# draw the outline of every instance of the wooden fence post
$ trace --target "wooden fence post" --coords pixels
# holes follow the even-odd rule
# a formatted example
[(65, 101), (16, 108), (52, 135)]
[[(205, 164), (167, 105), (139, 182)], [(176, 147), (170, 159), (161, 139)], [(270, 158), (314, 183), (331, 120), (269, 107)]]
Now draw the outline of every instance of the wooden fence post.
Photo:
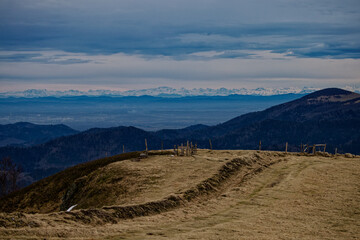
[(125, 153), (125, 148), (123, 144), (123, 153)]
[(335, 156), (337, 153), (337, 148), (335, 148)]
[(146, 151), (146, 155), (148, 155), (148, 150), (147, 139), (145, 139), (145, 143)]
[(286, 146), (285, 151), (287, 154), (288, 146), (288, 142), (286, 142)]
[(184, 156), (184, 147), (182, 142), (180, 149), (181, 148), (180, 156)]
[(189, 153), (189, 141), (187, 141), (186, 152), (186, 156), (187, 156), (191, 155)]
[(259, 142), (259, 151), (261, 151), (261, 139)]
[(326, 150), (326, 145), (325, 143), (324, 150), (323, 152), (327, 151)]
[(210, 150), (212, 150), (212, 143), (210, 138), (209, 140)]
[(313, 154), (317, 153), (316, 152), (316, 148), (314, 143), (313, 148)]

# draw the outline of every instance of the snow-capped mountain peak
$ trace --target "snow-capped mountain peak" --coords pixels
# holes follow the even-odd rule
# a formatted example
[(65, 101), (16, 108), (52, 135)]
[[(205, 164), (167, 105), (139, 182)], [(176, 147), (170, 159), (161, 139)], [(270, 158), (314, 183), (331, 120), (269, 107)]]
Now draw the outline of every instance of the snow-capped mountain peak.
[[(153, 96), (172, 97), (195, 96), (225, 96), (237, 94), (238, 95), (246, 95), (265, 96), (287, 94), (307, 94), (320, 89), (318, 88), (308, 87), (298, 88), (294, 87), (290, 88), (260, 88), (252, 89), (242, 88), (236, 89), (220, 88), (216, 89), (208, 88), (195, 88), (191, 89), (181, 88), (177, 89), (165, 86), (160, 87), (136, 90), (118, 91), (101, 89), (84, 91), (76, 90), (70, 90), (60, 91), (41, 89), (30, 89), (23, 91), (18, 91), (0, 92), (0, 98), (13, 97), (23, 97), (27, 98), (46, 97), (57, 97), (80, 96), (142, 96), (146, 95)], [(360, 92), (360, 88), (346, 86), (344, 89), (355, 92)]]

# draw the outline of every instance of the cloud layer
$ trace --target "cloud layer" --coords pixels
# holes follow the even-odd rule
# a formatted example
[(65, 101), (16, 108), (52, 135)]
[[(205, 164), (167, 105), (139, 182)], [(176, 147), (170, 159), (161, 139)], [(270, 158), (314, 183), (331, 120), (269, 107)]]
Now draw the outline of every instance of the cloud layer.
[(236, 1), (232, 0), (221, 1), (209, 0), (189, 1), (147, 0), (97, 1), (88, 0), (40, 1), (1, 0), (0, 5), (0, 74), (1, 88), (21, 88), (33, 84), (66, 86), (66, 84), (126, 88), (151, 87), (162, 85), (192, 87), (191, 84), (199, 85), (207, 83), (214, 87), (220, 86), (231, 87), (248, 87), (286, 84), (303, 86), (310, 83), (315, 86), (358, 84), (360, 80), (359, 72), (360, 44), (360, 2), (356, 0), (321, 0), (317, 1), (269, 0)]

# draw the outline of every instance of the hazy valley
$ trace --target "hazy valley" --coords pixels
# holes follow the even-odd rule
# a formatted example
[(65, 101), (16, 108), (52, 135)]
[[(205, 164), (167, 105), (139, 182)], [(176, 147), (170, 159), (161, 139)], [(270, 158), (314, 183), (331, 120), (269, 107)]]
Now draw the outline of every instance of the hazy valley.
[(99, 127), (133, 126), (147, 130), (155, 130), (171, 128), (181, 128), (196, 124), (215, 125), (245, 113), (262, 110), (274, 105), (286, 102), (303, 96), (303, 94), (283, 94), (285, 95), (263, 96), (231, 95), (229, 96), (194, 96), (182, 97), (172, 95), (172, 97), (146, 96), (79, 96), (16, 98), (12, 97), (4, 98), (0, 98), (0, 124), (6, 124), (18, 122), (29, 122), (39, 124), (57, 124), (61, 123), (77, 130), (86, 130), (90, 128)]

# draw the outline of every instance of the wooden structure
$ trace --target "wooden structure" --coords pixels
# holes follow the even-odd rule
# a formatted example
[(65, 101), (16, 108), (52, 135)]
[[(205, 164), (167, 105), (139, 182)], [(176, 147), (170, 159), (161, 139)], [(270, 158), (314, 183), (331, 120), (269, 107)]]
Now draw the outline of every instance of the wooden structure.
[(197, 144), (193, 145), (193, 143), (188, 141), (187, 142), (185, 146), (182, 142), (181, 145), (174, 145), (174, 155), (179, 156), (191, 156), (197, 153)]
[(326, 150), (326, 144), (315, 144), (311, 145), (307, 144), (301, 146), (302, 152), (310, 153), (314, 154), (318, 151), (319, 152), (325, 152)]

